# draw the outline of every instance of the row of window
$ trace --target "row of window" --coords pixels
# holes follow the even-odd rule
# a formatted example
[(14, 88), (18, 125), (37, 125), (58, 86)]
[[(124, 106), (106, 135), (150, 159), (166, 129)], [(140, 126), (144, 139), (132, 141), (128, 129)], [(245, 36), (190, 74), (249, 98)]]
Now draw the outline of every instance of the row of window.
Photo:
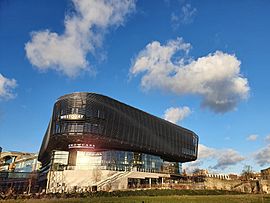
[[(155, 140), (149, 140), (152, 138), (148, 136), (150, 135), (129, 134), (132, 132), (127, 131), (125, 132), (121, 132), (119, 136), (118, 134), (120, 133), (116, 132), (116, 139), (117, 137), (120, 141), (123, 140), (129, 143), (139, 143), (143, 142), (145, 147), (149, 146), (147, 147), (151, 148), (152, 147), (150, 146), (155, 144), (155, 147), (159, 149), (163, 149), (164, 151), (177, 153), (181, 152), (187, 155), (195, 156), (197, 152), (196, 153), (196, 148), (197, 140), (193, 141), (197, 137), (193, 137), (193, 140), (189, 139), (190, 142), (187, 142), (187, 140), (183, 140), (180, 138), (191, 137), (189, 136), (185, 136), (179, 137), (176, 141), (181, 143), (181, 144), (174, 142), (170, 141), (171, 145), (167, 144), (167, 146), (165, 145), (166, 143), (163, 139), (163, 138), (157, 136)], [(92, 123), (76, 123), (66, 122), (61, 124), (57, 123), (55, 125), (54, 134), (71, 133), (85, 133), (100, 134), (104, 134), (104, 126), (100, 124)]]
[(61, 116), (73, 114), (77, 114), (84, 115), (86, 117), (91, 118), (91, 117), (103, 119), (105, 118), (104, 112), (98, 109), (93, 109), (79, 108), (71, 107), (73, 108), (68, 108), (58, 109), (58, 108), (54, 110), (54, 119), (56, 120), (60, 118)]
[[(146, 171), (165, 172), (172, 173), (178, 173), (179, 169), (178, 163), (172, 162), (167, 162), (157, 156), (147, 154), (131, 152), (123, 151), (114, 151), (92, 152), (88, 152), (78, 151), (76, 159), (76, 167), (87, 169), (95, 167), (101, 167), (112, 170), (131, 170), (135, 165), (139, 170)], [(52, 163), (59, 163), (67, 165), (68, 161), (68, 152), (62, 151), (54, 151), (52, 157)]]
[(69, 133), (85, 133), (102, 134), (103, 132), (104, 126), (100, 124), (90, 123), (64, 123), (60, 124), (56, 123), (55, 125), (54, 134)]

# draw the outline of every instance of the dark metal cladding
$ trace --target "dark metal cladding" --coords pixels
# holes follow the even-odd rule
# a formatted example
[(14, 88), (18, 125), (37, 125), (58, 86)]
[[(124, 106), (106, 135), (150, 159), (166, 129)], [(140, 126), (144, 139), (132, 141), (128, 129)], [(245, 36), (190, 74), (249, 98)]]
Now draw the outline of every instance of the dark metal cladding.
[(105, 96), (93, 93), (73, 93), (60, 97), (57, 101), (54, 106), (52, 117), (42, 143), (39, 155), (39, 160), (44, 164), (48, 163), (50, 159), (50, 154), (52, 150), (68, 150), (68, 145), (72, 143), (77, 144), (85, 143), (95, 145), (95, 150), (117, 150), (138, 152), (155, 155), (159, 156), (165, 160), (169, 161), (184, 162), (196, 160), (197, 156), (198, 141), (198, 137), (194, 132), (176, 125), (167, 121)]

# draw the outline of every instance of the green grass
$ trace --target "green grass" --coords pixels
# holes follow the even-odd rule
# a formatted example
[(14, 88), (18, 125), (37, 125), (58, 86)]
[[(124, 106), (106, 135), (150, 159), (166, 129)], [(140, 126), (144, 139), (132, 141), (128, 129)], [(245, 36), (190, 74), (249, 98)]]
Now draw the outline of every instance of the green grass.
[(184, 190), (162, 189), (164, 190), (156, 189), (151, 190), (137, 190), (105, 192), (84, 193), (62, 194), (50, 194), (46, 195), (41, 199), (32, 199), (28, 196), (17, 196), (17, 200), (0, 200), (0, 202), (9, 203), (18, 203), (22, 202), (37, 203), (41, 202), (42, 203), (80, 203), (78, 202), (86, 203), (90, 202), (91, 203), (174, 203), (178, 202), (183, 203), (224, 203), (270, 203), (270, 195), (254, 194), (246, 194), (233, 191), (217, 190)]
[[(119, 197), (140, 196), (171, 196), (175, 195), (180, 196), (187, 195), (185, 196), (200, 195), (231, 195), (244, 194), (239, 192), (234, 191), (218, 190), (187, 190), (165, 189), (147, 189), (145, 190), (136, 190), (118, 191), (108, 192), (102, 191), (96, 192), (74, 193), (70, 193), (66, 194), (66, 193), (47, 194), (43, 194), (41, 198), (48, 199), (52, 199), (56, 198), (58, 199), (63, 198), (61, 199), (80, 198), (84, 198), (105, 197)], [(20, 195), (7, 197), (5, 198), (12, 199), (38, 199), (39, 197), (34, 194), (30, 195), (31, 196), (26, 195), (22, 195), (18, 194)]]
[(141, 202), (148, 203), (205, 203), (224, 203), (222, 202), (229, 203), (270, 203), (270, 195), (262, 195), (258, 194), (258, 195), (243, 194), (241, 195), (208, 195), (178, 196), (174, 195), (170, 196), (137, 196), (115, 197), (93, 197), (81, 198), (59, 199), (42, 199), (20, 200), (7, 200), (3, 202), (8, 203), (18, 203), (22, 202), (37, 203), (79, 203), (79, 202), (86, 203), (90, 202), (91, 203), (143, 203)]

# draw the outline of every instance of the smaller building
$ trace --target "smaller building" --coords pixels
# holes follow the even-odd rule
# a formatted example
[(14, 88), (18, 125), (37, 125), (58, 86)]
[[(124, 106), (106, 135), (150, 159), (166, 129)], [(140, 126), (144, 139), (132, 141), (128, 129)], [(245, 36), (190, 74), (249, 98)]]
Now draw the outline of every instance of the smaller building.
[(37, 171), (40, 167), (40, 162), (36, 159), (38, 158), (38, 154), (36, 153), (31, 153), (21, 152), (11, 151), (9, 152), (1, 152), (0, 159), (0, 171), (11, 172), (30, 172)]
[(9, 191), (12, 191), (16, 193), (22, 193), (34, 191), (35, 189), (37, 177), (37, 172), (40, 167), (40, 162), (37, 160), (38, 154), (34, 153), (16, 152), (12, 151), (10, 152), (1, 152), (0, 155), (0, 192), (5, 193)]
[(263, 169), (261, 171), (261, 178), (264, 180), (270, 180), (270, 167), (267, 167), (269, 168)]
[(206, 177), (219, 179), (224, 180), (230, 180), (230, 179), (229, 175), (225, 174), (207, 174)]
[(208, 170), (204, 169), (197, 169), (193, 171), (193, 176), (199, 176), (197, 175), (202, 176), (207, 176), (209, 174)]
[(229, 179), (234, 180), (238, 180), (239, 178), (240, 177), (236, 174), (229, 174), (228, 177), (229, 175)]

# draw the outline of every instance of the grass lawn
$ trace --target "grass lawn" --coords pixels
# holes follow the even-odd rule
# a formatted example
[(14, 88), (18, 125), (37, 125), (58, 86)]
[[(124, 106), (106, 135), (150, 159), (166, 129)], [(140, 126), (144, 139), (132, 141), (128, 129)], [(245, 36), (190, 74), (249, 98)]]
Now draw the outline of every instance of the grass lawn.
[(227, 203), (270, 203), (270, 195), (262, 195), (258, 194), (258, 195), (243, 194), (241, 195), (209, 195), (179, 196), (175, 195), (169, 196), (155, 196), (151, 197), (147, 196), (139, 196), (117, 197), (103, 197), (81, 198), (59, 199), (42, 199), (20, 200), (7, 200), (2, 202), (9, 203), (17, 203), (22, 202), (37, 203), (41, 202), (42, 203), (68, 203), (66, 202), (77, 203), (82, 202), (89, 203), (87, 202), (94, 203), (168, 203), (205, 203), (219, 203), (223, 202)]

